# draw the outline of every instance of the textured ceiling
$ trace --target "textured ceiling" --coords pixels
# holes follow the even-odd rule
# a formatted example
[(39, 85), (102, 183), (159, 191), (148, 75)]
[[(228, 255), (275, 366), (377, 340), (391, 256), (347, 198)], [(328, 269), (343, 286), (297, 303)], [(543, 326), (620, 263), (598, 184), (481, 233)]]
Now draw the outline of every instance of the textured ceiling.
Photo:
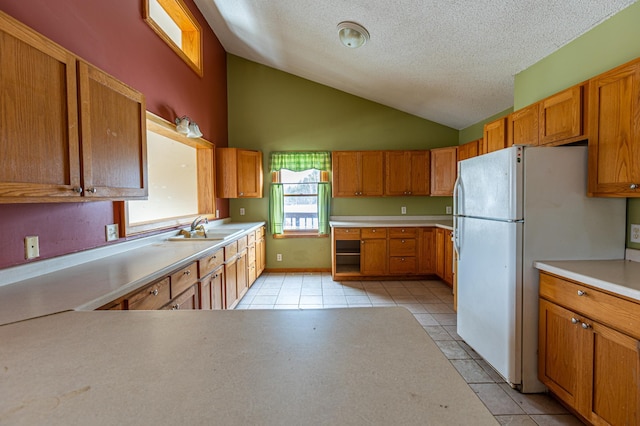
[[(513, 105), (513, 83), (515, 75), (636, 1), (631, 0), (327, 0), (194, 0), (227, 52), (457, 129), (465, 128)], [(355, 21), (368, 29), (372, 39), (358, 50), (342, 47), (337, 36), (337, 24), (344, 20)]]

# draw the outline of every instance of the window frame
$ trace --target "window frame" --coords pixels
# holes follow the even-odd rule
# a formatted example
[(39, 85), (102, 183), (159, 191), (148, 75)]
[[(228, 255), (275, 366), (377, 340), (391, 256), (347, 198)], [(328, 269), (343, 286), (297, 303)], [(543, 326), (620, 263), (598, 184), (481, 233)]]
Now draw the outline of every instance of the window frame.
[(216, 198), (211, 188), (215, 188), (215, 145), (202, 138), (188, 138), (177, 132), (174, 124), (148, 111), (146, 116), (147, 131), (159, 134), (175, 141), (193, 147), (196, 151), (197, 175), (198, 214), (167, 218), (163, 218), (142, 223), (130, 224), (129, 220), (127, 200), (114, 202), (114, 216), (118, 221), (121, 237), (129, 237), (151, 232), (168, 230), (189, 225), (196, 217), (201, 216), (211, 220), (216, 220)]
[(158, 3), (181, 30), (182, 46), (178, 46), (164, 30), (161, 25), (151, 17), (150, 12), (149, 0), (142, 0), (143, 4), (143, 19), (161, 39), (191, 68), (202, 78), (204, 74), (203, 67), (203, 33), (202, 28), (197, 20), (185, 3), (181, 0), (156, 0)]
[[(329, 234), (320, 234), (318, 228), (315, 229), (303, 230), (298, 229), (294, 230), (283, 229), (283, 234), (272, 234), (273, 238), (277, 239), (288, 238), (324, 238), (329, 237)], [(281, 171), (271, 172), (272, 183), (282, 183), (286, 184), (286, 182), (282, 182), (281, 177)], [(320, 178), (319, 182), (330, 183), (328, 171), (319, 170), (320, 174)], [(313, 194), (304, 194), (304, 196), (309, 196)], [(315, 197), (319, 196), (316, 190)], [(288, 197), (285, 193), (283, 197)]]

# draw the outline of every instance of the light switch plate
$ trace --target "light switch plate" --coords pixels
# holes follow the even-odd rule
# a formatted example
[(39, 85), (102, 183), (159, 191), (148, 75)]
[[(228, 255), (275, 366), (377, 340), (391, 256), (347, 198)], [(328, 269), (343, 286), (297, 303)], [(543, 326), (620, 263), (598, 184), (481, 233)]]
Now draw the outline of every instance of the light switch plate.
[(243, 208), (240, 208), (240, 215), (243, 216), (245, 215), (245, 208), (241, 207)]
[(630, 235), (630, 242), (639, 243), (640, 243), (640, 225), (638, 224), (631, 224)]
[(106, 241), (114, 241), (118, 239), (119, 237), (119, 229), (118, 224), (111, 224), (105, 226), (105, 233)]

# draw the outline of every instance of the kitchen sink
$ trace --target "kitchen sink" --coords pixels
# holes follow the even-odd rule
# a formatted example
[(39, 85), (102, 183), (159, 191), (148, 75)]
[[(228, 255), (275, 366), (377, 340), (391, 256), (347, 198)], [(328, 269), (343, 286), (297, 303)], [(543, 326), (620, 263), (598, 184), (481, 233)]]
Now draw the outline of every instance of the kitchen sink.
[(233, 229), (229, 229), (224, 231), (210, 231), (206, 232), (206, 236), (202, 234), (198, 233), (194, 233), (189, 237), (183, 234), (177, 235), (173, 237), (168, 238), (169, 241), (181, 241), (185, 242), (196, 241), (222, 241), (232, 239), (244, 231), (243, 230)]

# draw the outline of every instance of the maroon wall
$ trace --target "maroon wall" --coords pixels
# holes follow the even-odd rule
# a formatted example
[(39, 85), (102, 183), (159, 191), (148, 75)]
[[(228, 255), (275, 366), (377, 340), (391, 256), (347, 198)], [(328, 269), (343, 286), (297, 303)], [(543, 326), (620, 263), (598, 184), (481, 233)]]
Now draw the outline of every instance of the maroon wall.
[[(197, 122), (206, 139), (221, 147), (227, 145), (226, 53), (192, 0), (184, 0), (202, 25), (204, 36), (204, 76), (200, 77), (171, 50), (150, 28), (142, 19), (142, 0), (111, 0), (107, 1), (89, 0), (0, 0), (0, 9), (61, 45), (77, 55), (145, 94), (148, 110), (170, 121), (180, 115), (188, 115)], [(91, 202), (66, 204), (0, 205), (0, 268), (24, 263), (24, 236), (39, 235), (41, 259), (105, 245), (104, 226), (114, 222), (113, 204), (109, 202)], [(228, 201), (218, 200), (221, 217), (228, 217)]]

